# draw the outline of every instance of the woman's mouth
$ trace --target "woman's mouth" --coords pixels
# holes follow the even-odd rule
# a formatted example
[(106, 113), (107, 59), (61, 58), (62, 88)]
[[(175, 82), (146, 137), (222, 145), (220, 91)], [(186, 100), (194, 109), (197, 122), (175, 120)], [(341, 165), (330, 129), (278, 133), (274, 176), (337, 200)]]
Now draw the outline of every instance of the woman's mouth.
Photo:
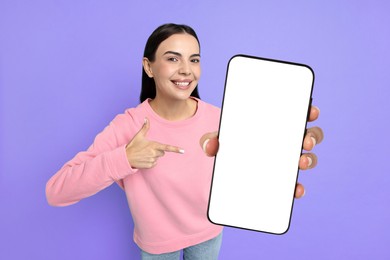
[(172, 81), (178, 88), (183, 89), (187, 89), (191, 83), (191, 81)]

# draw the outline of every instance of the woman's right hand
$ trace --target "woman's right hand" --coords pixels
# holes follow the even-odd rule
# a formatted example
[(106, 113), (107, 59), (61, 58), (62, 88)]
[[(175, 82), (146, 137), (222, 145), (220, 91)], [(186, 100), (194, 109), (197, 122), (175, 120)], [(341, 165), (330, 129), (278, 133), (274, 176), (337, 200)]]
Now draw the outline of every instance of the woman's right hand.
[(150, 126), (149, 120), (145, 117), (145, 121), (142, 127), (139, 131), (127, 145), (126, 148), (126, 152), (128, 161), (132, 168), (142, 169), (146, 169), (154, 167), (157, 163), (157, 161), (160, 157), (164, 156), (165, 152), (172, 152), (184, 154), (184, 150), (178, 147), (157, 142), (148, 140), (146, 136)]

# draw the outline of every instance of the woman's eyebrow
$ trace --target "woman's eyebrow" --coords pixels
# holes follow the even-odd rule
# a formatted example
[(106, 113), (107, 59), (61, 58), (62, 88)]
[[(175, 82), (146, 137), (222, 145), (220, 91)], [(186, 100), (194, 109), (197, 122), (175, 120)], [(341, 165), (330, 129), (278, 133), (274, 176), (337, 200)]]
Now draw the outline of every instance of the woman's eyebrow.
[[(173, 51), (167, 51), (163, 54), (165, 55), (167, 54), (171, 54), (181, 57), (182, 55), (181, 53)], [(200, 54), (193, 54), (189, 57), (200, 57)]]

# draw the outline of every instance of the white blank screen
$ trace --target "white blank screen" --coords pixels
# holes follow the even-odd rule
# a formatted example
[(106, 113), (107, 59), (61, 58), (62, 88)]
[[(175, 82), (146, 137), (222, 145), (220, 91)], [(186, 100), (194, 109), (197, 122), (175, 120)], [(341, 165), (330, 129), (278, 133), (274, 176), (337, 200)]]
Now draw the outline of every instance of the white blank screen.
[(209, 219), (214, 223), (224, 225), (278, 234), (285, 233), (289, 228), (295, 189), (298, 173), (298, 166), (306, 124), (314, 77), (312, 70), (308, 67), (303, 65), (239, 55), (234, 57), (229, 61), (219, 132), (220, 147), (215, 161), (208, 213)]

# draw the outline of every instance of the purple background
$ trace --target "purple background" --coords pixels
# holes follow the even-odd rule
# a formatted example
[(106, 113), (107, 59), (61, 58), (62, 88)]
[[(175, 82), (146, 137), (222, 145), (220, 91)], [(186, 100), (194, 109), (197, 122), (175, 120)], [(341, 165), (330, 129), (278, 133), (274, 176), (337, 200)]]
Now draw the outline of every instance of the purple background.
[[(62, 165), (79, 151), (87, 148), (97, 133), (101, 131), (115, 115), (137, 104), (140, 86), (141, 60), (145, 41), (155, 27), (166, 22), (186, 23), (194, 27), (201, 39), (203, 73), (200, 85), (200, 92), (203, 99), (218, 106), (221, 104), (227, 62), (232, 55), (241, 53), (308, 64), (315, 70), (314, 104), (321, 108), (321, 117), (315, 124), (322, 127), (326, 135), (325, 142), (316, 148), (320, 163), (315, 169), (299, 174), (307, 189), (306, 197), (295, 202), (291, 228), (286, 235), (278, 236), (230, 228), (225, 228), (221, 259), (390, 259), (390, 191), (389, 142), (390, 80), (390, 4), (386, 1), (197, 1), (193, 0), (139, 1), (98, 1), (0, 0), (0, 104), (1, 108), (0, 207), (0, 259), (139, 259), (139, 250), (132, 241), (133, 224), (123, 192), (115, 185), (73, 206), (58, 208), (48, 206), (45, 197), (45, 183)], [(247, 126), (239, 126), (244, 133)]]

